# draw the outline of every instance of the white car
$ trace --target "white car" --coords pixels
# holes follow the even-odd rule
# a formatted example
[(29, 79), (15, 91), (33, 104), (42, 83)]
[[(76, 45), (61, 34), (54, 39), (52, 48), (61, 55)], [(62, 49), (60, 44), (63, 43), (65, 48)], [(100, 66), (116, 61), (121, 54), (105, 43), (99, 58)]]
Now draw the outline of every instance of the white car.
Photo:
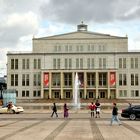
[(8, 107), (4, 107), (0, 106), (0, 114), (5, 113), (11, 113), (15, 114), (16, 112), (16, 114), (20, 113), (24, 111), (23, 107), (19, 106), (12, 105), (12, 109), (11, 107), (10, 111), (8, 111)]

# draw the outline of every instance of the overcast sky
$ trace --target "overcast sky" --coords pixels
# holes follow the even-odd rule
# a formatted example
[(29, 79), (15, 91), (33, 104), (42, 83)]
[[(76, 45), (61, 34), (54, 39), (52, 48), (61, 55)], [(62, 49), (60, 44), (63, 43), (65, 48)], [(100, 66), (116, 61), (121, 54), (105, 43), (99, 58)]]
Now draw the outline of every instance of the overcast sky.
[(129, 43), (128, 41), (129, 50), (140, 50), (140, 0), (0, 0), (0, 76), (6, 74), (7, 51), (32, 51), (32, 39), (33, 35), (36, 37), (43, 37), (45, 36), (59, 34), (67, 32), (71, 32), (76, 31), (76, 27), (82, 20), (86, 24), (88, 24), (88, 30), (95, 32), (111, 34), (111, 35), (124, 36), (128, 35)]

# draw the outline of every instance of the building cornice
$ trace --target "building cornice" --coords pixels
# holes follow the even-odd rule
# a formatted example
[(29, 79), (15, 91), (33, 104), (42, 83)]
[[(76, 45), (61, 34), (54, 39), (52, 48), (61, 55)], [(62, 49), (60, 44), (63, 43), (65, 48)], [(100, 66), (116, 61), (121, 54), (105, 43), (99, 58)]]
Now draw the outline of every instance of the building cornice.
[(87, 54), (92, 55), (90, 54), (99, 55), (107, 55), (105, 54), (117, 55), (122, 54), (120, 55), (125, 54), (129, 54), (127, 55), (132, 54), (140, 54), (140, 52), (78, 52), (74, 53), (74, 52), (69, 53), (71, 52), (67, 53), (23, 53), (25, 52), (18, 53), (20, 52), (16, 53), (14, 53), (10, 52), (6, 54), (9, 56), (10, 55), (85, 55), (83, 54), (89, 55)]

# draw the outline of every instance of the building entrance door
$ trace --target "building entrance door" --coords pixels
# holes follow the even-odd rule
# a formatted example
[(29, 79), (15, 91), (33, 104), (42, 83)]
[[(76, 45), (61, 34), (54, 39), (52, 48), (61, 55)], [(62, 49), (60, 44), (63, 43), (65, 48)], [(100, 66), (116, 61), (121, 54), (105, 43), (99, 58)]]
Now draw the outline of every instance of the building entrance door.
[(106, 94), (105, 91), (101, 91), (100, 94), (100, 98), (106, 98)]

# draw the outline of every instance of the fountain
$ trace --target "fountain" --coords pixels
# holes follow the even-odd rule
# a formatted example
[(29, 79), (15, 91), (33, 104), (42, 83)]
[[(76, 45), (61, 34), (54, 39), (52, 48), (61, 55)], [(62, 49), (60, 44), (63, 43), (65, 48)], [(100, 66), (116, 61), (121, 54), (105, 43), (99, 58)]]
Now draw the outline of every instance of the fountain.
[(79, 91), (79, 86), (80, 84), (77, 72), (76, 72), (74, 86), (73, 96), (74, 98), (74, 107), (76, 108), (80, 108), (80, 104)]

